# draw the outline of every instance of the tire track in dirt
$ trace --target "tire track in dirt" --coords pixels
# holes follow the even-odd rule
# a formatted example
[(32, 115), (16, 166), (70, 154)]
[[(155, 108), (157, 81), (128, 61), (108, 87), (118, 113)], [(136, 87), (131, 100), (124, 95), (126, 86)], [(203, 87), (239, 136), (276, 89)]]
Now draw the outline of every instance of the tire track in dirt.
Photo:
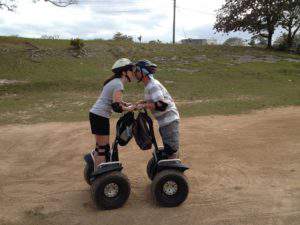
[(231, 224), (276, 224), (297, 225), (300, 220), (300, 150), (300, 107), (294, 107), (261, 111), (245, 115), (233, 116), (213, 116), (181, 119), (181, 138), (182, 160), (191, 168), (187, 173), (190, 185), (190, 196), (182, 206), (175, 208), (160, 208), (153, 204), (150, 193), (150, 182), (146, 176), (146, 165), (152, 153), (138, 150), (133, 141), (127, 146), (120, 149), (120, 158), (124, 165), (124, 172), (130, 179), (132, 190), (129, 200), (123, 208), (111, 211), (97, 211), (91, 200), (89, 188), (84, 182), (82, 176), (83, 163), (82, 156), (94, 146), (94, 139), (90, 134), (88, 122), (72, 123), (52, 123), (29, 125), (11, 125), (0, 127), (0, 195), (0, 222), (16, 225), (23, 224), (125, 224), (173, 224)]

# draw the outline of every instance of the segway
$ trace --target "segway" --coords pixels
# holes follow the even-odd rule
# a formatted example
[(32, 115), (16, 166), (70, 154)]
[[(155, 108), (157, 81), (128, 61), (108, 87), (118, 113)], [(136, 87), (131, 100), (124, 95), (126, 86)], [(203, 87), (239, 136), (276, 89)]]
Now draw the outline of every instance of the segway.
[[(163, 147), (158, 147), (154, 132), (152, 119), (148, 115), (146, 110), (145, 110), (139, 114), (146, 125), (148, 135), (154, 147), (152, 157), (148, 162), (147, 167), (147, 174), (150, 180), (152, 181), (151, 186), (151, 192), (155, 202), (162, 206), (167, 207), (175, 207), (179, 205), (185, 201), (188, 195), (189, 191), (189, 186), (186, 177), (183, 172), (190, 168), (182, 164), (180, 159), (168, 159), (167, 155), (164, 154)], [(145, 136), (142, 144), (135, 135), (136, 141), (140, 148), (146, 151), (147, 147), (143, 146), (143, 143), (145, 143)], [(144, 125), (141, 127), (145, 127)]]
[(131, 189), (129, 181), (126, 175), (121, 172), (123, 168), (118, 155), (118, 145), (124, 146), (129, 142), (132, 137), (131, 129), (133, 124), (134, 114), (131, 112), (122, 116), (117, 122), (116, 137), (113, 143), (112, 148), (109, 153), (106, 157), (106, 162), (99, 165), (94, 172), (94, 165), (93, 152), (84, 156), (85, 163), (84, 173), (84, 177), (87, 183), (87, 184), (91, 185), (91, 195), (94, 202), (98, 208), (105, 209), (114, 209), (122, 207), (126, 202), (130, 194)]

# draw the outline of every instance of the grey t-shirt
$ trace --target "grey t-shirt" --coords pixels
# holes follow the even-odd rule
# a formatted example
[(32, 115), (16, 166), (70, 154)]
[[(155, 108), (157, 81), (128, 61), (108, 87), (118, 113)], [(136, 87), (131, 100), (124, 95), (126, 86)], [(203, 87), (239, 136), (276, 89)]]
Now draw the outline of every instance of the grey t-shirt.
[(112, 106), (114, 93), (117, 91), (121, 91), (124, 90), (124, 86), (120, 79), (121, 78), (115, 78), (105, 85), (103, 88), (100, 96), (96, 102), (92, 107), (90, 110), (91, 113), (107, 118), (111, 118), (110, 117), (112, 113)]

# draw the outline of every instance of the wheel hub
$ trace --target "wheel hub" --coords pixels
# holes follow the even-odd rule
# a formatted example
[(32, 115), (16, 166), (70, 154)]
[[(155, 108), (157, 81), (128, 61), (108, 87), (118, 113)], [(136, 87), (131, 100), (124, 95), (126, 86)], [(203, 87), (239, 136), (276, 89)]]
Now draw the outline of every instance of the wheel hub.
[(178, 190), (178, 184), (177, 186), (176, 182), (172, 181), (167, 181), (163, 186), (163, 191), (166, 195), (171, 196), (175, 194)]
[(116, 197), (119, 191), (119, 188), (117, 184), (113, 183), (110, 183), (106, 185), (104, 189), (104, 195), (107, 197), (111, 198)]

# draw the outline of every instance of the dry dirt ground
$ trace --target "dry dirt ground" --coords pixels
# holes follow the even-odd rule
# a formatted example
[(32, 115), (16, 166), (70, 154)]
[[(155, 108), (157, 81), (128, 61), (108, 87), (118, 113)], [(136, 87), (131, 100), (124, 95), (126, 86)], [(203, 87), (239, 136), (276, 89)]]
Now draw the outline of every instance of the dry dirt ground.
[(80, 225), (112, 224), (121, 225), (146, 225), (161, 224), (168, 225), (197, 224), (220, 225), (238, 225), (242, 224), (265, 225), (274, 224), (300, 225), (300, 107), (294, 107), (260, 111), (244, 115), (230, 116), (213, 116), (181, 119), (181, 138), (182, 160), (191, 168), (187, 173), (190, 185), (190, 193), (186, 202), (178, 208), (162, 208), (153, 204), (149, 190), (150, 182), (146, 177), (145, 166), (152, 153), (139, 151), (133, 141), (119, 153), (125, 167), (124, 171), (131, 181), (132, 191), (128, 201), (123, 208), (110, 211), (97, 211), (91, 200), (89, 186), (84, 182), (82, 174), (83, 168), (82, 156), (93, 147), (93, 140), (87, 122), (73, 123), (51, 123), (31, 125), (10, 125), (0, 127), (0, 224), (17, 225)]

